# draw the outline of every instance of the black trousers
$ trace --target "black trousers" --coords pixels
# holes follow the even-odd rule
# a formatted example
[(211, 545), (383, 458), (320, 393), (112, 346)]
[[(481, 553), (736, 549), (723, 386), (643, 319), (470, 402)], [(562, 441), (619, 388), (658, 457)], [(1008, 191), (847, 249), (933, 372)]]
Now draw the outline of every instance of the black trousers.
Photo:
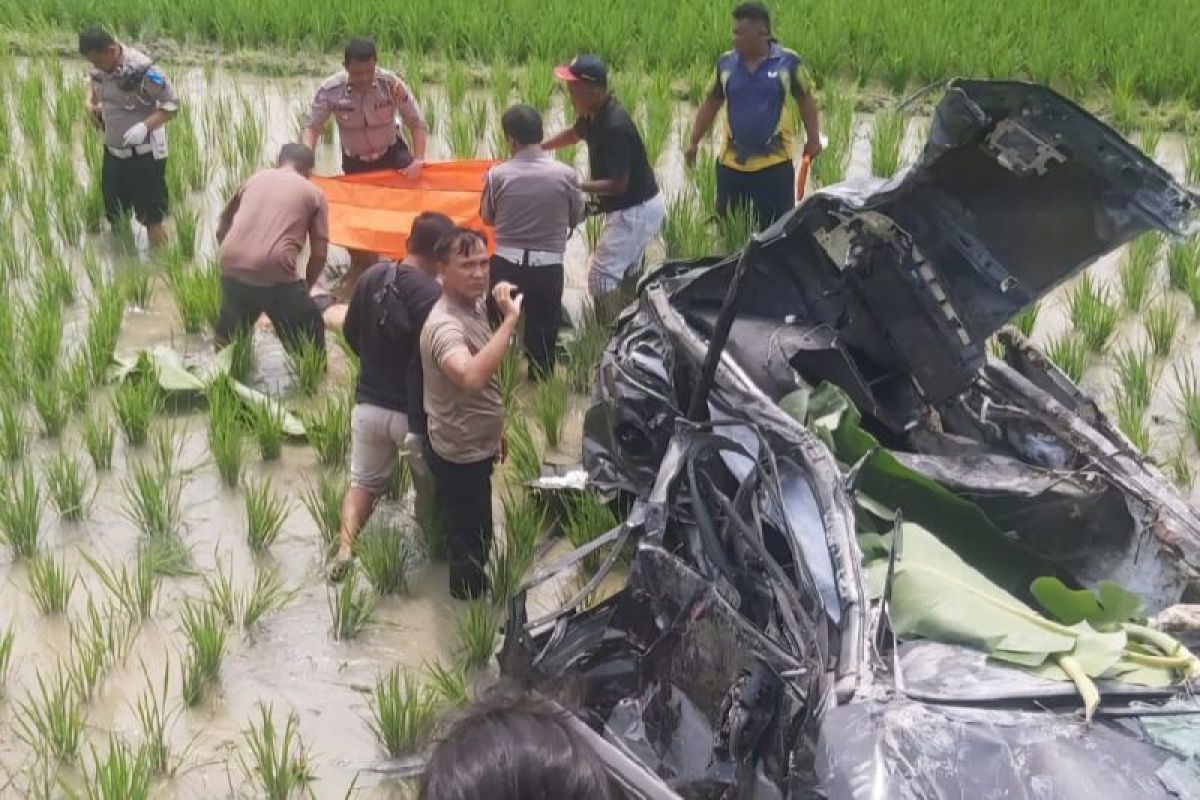
[(349, 175), (392, 169), (403, 169), (409, 166), (414, 159), (403, 139), (398, 137), (395, 143), (388, 148), (376, 161), (365, 162), (353, 156), (343, 153), (342, 161), (343, 173)]
[(429, 466), (434, 478), (442, 532), (445, 538), (449, 568), (449, 586), (451, 595), (458, 599), (473, 599), (481, 596), (487, 589), (486, 569), (493, 532), (491, 480), (494, 459), (464, 464), (455, 463), (439, 457), (426, 437), (425, 451)]
[(304, 281), (268, 286), (251, 285), (223, 275), (221, 279), (221, 306), (215, 332), (219, 340), (228, 341), (235, 332), (248, 329), (264, 312), (270, 320), (280, 341), (290, 349), (297, 345), (302, 337), (308, 338), (321, 349), (325, 347), (325, 328), (323, 318)]
[(110, 224), (123, 215), (134, 216), (144, 225), (161, 224), (168, 211), (169, 203), (166, 179), (166, 159), (155, 159), (151, 152), (122, 159), (111, 154), (106, 148), (103, 157), (101, 177), (101, 185), (106, 217)]
[[(552, 373), (557, 359), (557, 337), (561, 322), (561, 305), (564, 286), (564, 268), (562, 264), (551, 264), (535, 266), (523, 266), (494, 255), (491, 259), (490, 280), (491, 287), (503, 280), (515, 285), (523, 295), (522, 314), (524, 327), (523, 346), (529, 360), (532, 374), (540, 375)], [(495, 324), (499, 322), (498, 313), (489, 299), (489, 310)]]
[(789, 161), (754, 172), (744, 172), (735, 170), (718, 163), (716, 167), (717, 185), (716, 207), (718, 215), (725, 215), (730, 205), (748, 202), (756, 214), (758, 230), (764, 229), (795, 206), (795, 171), (793, 162)]

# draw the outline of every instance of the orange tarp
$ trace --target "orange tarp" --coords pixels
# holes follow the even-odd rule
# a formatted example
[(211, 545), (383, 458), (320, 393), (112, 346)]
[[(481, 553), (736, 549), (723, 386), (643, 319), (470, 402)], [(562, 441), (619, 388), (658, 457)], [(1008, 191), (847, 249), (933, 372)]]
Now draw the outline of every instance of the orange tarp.
[(484, 226), (479, 216), (480, 197), (485, 173), (495, 161), (458, 161), (426, 164), (416, 180), (394, 170), (328, 178), (313, 177), (313, 182), (323, 190), (329, 203), (331, 242), (344, 247), (374, 252), (398, 259), (405, 255), (407, 238), (414, 218), (424, 211), (438, 211), (447, 215), (458, 224), (486, 232), (490, 252), (494, 245), (491, 230)]

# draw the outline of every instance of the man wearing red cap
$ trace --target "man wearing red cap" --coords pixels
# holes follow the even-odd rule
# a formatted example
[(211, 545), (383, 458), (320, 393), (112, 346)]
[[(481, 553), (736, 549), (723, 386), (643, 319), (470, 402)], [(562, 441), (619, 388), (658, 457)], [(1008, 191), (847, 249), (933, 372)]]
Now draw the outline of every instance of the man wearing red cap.
[(622, 284), (635, 274), (649, 243), (657, 235), (665, 217), (665, 207), (640, 135), (629, 114), (609, 91), (607, 68), (597, 56), (581, 54), (568, 65), (556, 67), (555, 76), (567, 83), (570, 99), (577, 113), (575, 125), (543, 142), (543, 148), (552, 150), (584, 141), (588, 144), (590, 179), (581, 183), (582, 192), (594, 195), (596, 203), (605, 216), (604, 228), (589, 265), (588, 286), (602, 320), (611, 319), (620, 308)]

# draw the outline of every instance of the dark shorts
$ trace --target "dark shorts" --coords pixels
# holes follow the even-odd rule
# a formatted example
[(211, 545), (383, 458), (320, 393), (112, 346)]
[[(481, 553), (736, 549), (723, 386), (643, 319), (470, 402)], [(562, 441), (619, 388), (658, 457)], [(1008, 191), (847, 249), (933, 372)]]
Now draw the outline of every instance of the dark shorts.
[(325, 347), (325, 329), (321, 314), (309, 293), (304, 281), (267, 286), (251, 285), (226, 276), (221, 276), (221, 307), (215, 331), (218, 340), (227, 342), (236, 331), (249, 329), (262, 314), (266, 314), (284, 346), (292, 347), (303, 337), (307, 337), (321, 348)]
[(405, 142), (400, 138), (379, 158), (373, 161), (367, 162), (343, 153), (342, 166), (344, 174), (350, 175), (378, 171), (388, 169), (403, 169), (409, 166), (414, 159)]
[(134, 215), (144, 226), (162, 223), (168, 211), (168, 193), (166, 181), (166, 159), (155, 159), (152, 154), (135, 155), (124, 159), (113, 156), (106, 148), (103, 158), (101, 182), (106, 217), (110, 223), (122, 216)]
[(759, 230), (763, 229), (795, 207), (795, 172), (793, 163), (788, 161), (754, 172), (744, 172), (735, 170), (718, 163), (716, 167), (717, 183), (717, 214), (724, 215), (733, 203), (747, 203), (751, 205), (756, 215)]

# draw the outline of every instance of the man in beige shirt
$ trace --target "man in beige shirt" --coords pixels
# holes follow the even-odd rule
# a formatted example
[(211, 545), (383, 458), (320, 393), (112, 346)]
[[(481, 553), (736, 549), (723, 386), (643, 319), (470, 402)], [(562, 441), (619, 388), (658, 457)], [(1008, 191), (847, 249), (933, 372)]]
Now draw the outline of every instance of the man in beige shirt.
[(427, 459), (434, 476), (439, 505), (443, 510), (451, 595), (461, 599), (479, 597), (486, 589), (485, 568), (492, 536), (491, 471), (497, 457), (503, 458), (504, 413), (497, 374), (520, 317), (522, 301), (512, 284), (502, 282), (493, 287), (492, 297), (503, 320), (494, 332), (489, 325), (485, 303), (489, 280), (489, 256), (484, 238), (474, 231), (457, 227), (443, 236), (434, 249), (442, 282), (442, 296), (432, 308), (421, 331), (420, 350), (424, 381), (424, 405), (428, 420)]
[[(217, 347), (223, 347), (237, 329), (246, 329), (265, 313), (285, 346), (294, 347), (303, 336), (324, 348), (324, 325), (321, 314), (309, 293), (325, 262), (329, 237), (327, 200), (321, 190), (309, 181), (315, 159), (310, 149), (301, 144), (284, 144), (276, 167), (259, 171), (242, 186), (221, 213), (217, 231), (222, 293), (221, 309), (215, 332)], [(309, 255), (303, 273), (298, 267), (307, 241)]]

